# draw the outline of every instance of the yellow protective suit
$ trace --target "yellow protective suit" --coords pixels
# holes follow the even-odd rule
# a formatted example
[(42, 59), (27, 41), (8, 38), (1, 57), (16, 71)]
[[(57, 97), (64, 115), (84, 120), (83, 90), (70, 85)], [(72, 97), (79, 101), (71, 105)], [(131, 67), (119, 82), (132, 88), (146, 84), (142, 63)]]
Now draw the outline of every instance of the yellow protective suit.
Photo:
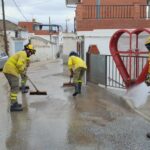
[(145, 44), (150, 44), (150, 38), (149, 36), (146, 40)]
[(87, 69), (86, 63), (79, 57), (75, 56), (70, 56), (68, 60), (68, 67), (69, 69), (73, 69), (76, 70), (78, 68), (83, 68)]
[(27, 55), (25, 51), (20, 51), (18, 52), (14, 55), (9, 58), (5, 64), (3, 69), (3, 73), (9, 74), (13, 75), (17, 77), (25, 71), (27, 64), (28, 59)]

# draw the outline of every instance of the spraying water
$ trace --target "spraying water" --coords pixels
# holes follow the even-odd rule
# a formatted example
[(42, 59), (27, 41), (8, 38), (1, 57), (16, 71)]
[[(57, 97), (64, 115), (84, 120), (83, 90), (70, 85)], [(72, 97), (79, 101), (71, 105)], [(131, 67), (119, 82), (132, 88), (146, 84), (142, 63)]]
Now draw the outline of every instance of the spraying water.
[(125, 95), (125, 96), (134, 106), (135, 107), (137, 108), (145, 104), (148, 98), (149, 87), (145, 84), (145, 82), (142, 83), (133, 87), (129, 89)]

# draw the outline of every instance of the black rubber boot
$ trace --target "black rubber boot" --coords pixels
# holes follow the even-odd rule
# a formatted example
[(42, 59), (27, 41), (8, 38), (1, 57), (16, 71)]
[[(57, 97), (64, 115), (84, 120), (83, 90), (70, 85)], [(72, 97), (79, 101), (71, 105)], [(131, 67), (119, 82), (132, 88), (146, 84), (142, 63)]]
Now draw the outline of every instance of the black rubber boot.
[(17, 102), (15, 102), (17, 106), (18, 105), (19, 107), (23, 107), (21, 106), (23, 105)]
[(146, 134), (147, 138), (149, 138), (150, 140), (150, 133), (148, 133)]
[(78, 83), (78, 93), (81, 94), (81, 91), (82, 83)]
[(23, 111), (22, 105), (17, 102), (16, 102), (12, 104), (11, 103), (10, 110), (11, 112), (18, 111)]
[(28, 91), (29, 89), (25, 87), (27, 86), (22, 86), (21, 88), (21, 92), (24, 94), (29, 92)]
[(78, 84), (75, 84), (75, 93), (74, 91), (73, 96), (77, 96), (75, 95), (79, 94)]
[[(31, 88), (29, 86), (25, 86), (25, 89), (29, 90)], [(22, 86), (18, 87), (21, 89), (19, 90), (22, 90)]]

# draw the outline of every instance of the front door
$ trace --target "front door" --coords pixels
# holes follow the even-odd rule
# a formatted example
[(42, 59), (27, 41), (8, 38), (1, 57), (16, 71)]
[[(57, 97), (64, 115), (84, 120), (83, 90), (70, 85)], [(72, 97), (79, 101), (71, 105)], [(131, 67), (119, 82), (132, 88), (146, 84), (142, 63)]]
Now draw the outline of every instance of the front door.
[(15, 52), (17, 52), (21, 50), (23, 50), (23, 41), (16, 41), (15, 44)]

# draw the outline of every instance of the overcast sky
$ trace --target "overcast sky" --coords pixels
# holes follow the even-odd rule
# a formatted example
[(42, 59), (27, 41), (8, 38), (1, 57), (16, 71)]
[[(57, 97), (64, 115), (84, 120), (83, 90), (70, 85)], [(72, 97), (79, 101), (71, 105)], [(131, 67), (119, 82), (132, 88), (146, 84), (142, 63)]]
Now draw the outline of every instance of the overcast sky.
[[(66, 21), (67, 18), (68, 29), (71, 30), (69, 31), (73, 30), (73, 22), (75, 11), (74, 13), (74, 8), (67, 8), (65, 4), (65, 0), (4, 0), (5, 6), (5, 13), (6, 19), (16, 23), (19, 21), (31, 21), (33, 17), (36, 21), (42, 23), (49, 24), (49, 16), (52, 24), (57, 24), (62, 25), (65, 29)], [(1, 15), (1, 20), (2, 18), (2, 13), (0, 13)], [(18, 9), (16, 6), (16, 5), (19, 7)]]

